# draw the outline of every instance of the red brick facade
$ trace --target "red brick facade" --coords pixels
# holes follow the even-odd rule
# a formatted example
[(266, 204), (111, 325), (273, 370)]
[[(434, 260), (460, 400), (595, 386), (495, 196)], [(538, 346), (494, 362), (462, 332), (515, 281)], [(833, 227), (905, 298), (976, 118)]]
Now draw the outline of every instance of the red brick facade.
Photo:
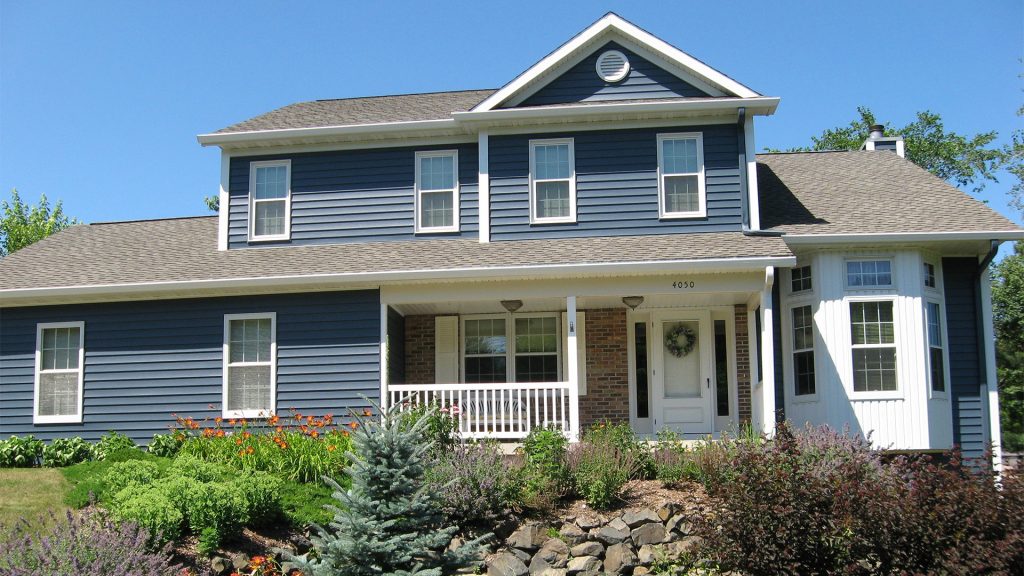
[(405, 371), (407, 383), (412, 384), (433, 384), (435, 379), (435, 327), (434, 316), (428, 315), (405, 316), (405, 338), (404, 342), (406, 354), (405, 363)]
[(750, 353), (747, 314), (746, 305), (735, 305), (735, 344), (738, 402), (738, 414), (740, 426), (751, 422)]

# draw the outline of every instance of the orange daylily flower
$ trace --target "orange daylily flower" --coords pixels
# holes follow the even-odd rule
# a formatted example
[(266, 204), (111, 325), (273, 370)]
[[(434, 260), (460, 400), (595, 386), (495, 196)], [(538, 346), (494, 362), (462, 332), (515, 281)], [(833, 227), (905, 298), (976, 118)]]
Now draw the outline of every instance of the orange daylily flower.
[(353, 429), (353, 430), (357, 428), (358, 427), (358, 423), (354, 421), (353, 421), (349, 423), (349, 427)]
[(336, 446), (332, 445), (330, 445), (326, 448), (329, 452), (333, 452), (336, 450)]
[(372, 415), (372, 411), (369, 409), (364, 409), (363, 414), (363, 416), (367, 417), (371, 417)]
[(236, 445), (241, 445), (242, 443), (242, 439), (237, 437), (235, 441)]
[(276, 428), (276, 432), (280, 433), (283, 432), (283, 427), (281, 426), (277, 426)]
[(219, 416), (214, 418), (215, 423), (219, 425), (222, 421), (222, 417)]
[(230, 419), (229, 422), (230, 425), (232, 426), (236, 425), (236, 419)]
[(310, 436), (314, 437), (315, 438), (319, 436), (319, 432), (315, 430), (314, 430), (310, 432)]

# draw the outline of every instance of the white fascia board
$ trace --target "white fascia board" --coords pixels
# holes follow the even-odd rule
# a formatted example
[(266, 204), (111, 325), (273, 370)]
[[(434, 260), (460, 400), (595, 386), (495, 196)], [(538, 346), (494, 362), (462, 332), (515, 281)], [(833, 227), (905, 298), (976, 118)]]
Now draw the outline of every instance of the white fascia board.
[(197, 136), (198, 142), (203, 146), (240, 144), (258, 142), (311, 138), (326, 138), (338, 136), (350, 136), (451, 129), (458, 129), (458, 124), (452, 119), (394, 122), (287, 129), (248, 131), (242, 132), (201, 134)]
[(767, 266), (790, 267), (796, 264), (795, 256), (773, 256), (767, 257), (665, 260), (659, 261), (627, 261), (623, 262), (465, 268), (461, 269), (431, 269), (400, 271), (343, 273), (221, 279), (213, 280), (174, 281), (126, 284), (86, 285), (67, 287), (16, 289), (0, 290), (0, 308), (20, 306), (18, 300), (155, 293), (209, 289), (284, 288), (307, 285), (314, 286), (356, 284), (361, 285), (430, 280), (529, 278), (555, 278), (567, 276), (629, 275), (679, 272), (760, 270)]
[(609, 13), (535, 64), (472, 109), (472, 111), (490, 111), (512, 97), (591, 42), (597, 38), (613, 30), (694, 74), (710, 83), (719, 87), (726, 93), (745, 98), (759, 97), (758, 93), (745, 86), (613, 13)]
[(940, 232), (877, 233), (849, 234), (822, 234), (818, 235), (810, 234), (786, 234), (781, 237), (788, 245), (838, 244), (887, 243), (901, 243), (931, 241), (964, 241), (987, 240), (1024, 240), (1024, 230), (1017, 230), (1007, 231)]
[(496, 121), (519, 122), (538, 119), (590, 117), (597, 119), (607, 116), (629, 114), (640, 114), (733, 111), (739, 107), (746, 107), (749, 113), (769, 115), (775, 112), (780, 101), (779, 97), (754, 97), (750, 98), (727, 98), (680, 100), (660, 102), (645, 102), (611, 101), (607, 103), (582, 105), (573, 104), (480, 111), (454, 112), (453, 117), (459, 122), (465, 124)]

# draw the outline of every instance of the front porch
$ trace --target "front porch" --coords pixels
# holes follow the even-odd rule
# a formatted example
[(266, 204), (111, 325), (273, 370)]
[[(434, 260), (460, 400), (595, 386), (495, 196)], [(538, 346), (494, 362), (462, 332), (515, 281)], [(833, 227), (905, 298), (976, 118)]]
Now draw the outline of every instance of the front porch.
[[(651, 437), (667, 426), (690, 438), (736, 430), (748, 423), (765, 430), (765, 406), (774, 411), (774, 393), (766, 400), (763, 390), (774, 390), (772, 369), (751, 367), (751, 343), (759, 343), (771, 352), (771, 287), (763, 271), (689, 275), (687, 281), (663, 277), (523, 282), (394, 288), (382, 290), (382, 399), (385, 404), (435, 402), (457, 417), (463, 437), (516, 441), (526, 437), (534, 427), (556, 426), (573, 439), (596, 421), (628, 422), (638, 435)], [(665, 346), (666, 337), (684, 345)]]

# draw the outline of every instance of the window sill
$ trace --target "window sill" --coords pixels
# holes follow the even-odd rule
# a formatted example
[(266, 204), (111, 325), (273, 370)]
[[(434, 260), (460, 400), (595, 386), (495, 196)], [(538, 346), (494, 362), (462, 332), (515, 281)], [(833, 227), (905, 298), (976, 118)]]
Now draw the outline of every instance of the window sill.
[(680, 220), (707, 219), (706, 212), (694, 212), (692, 213), (667, 213), (659, 215), (659, 220), (663, 221)]
[(576, 218), (560, 218), (556, 219), (534, 219), (530, 221), (530, 226), (538, 225), (540, 226), (556, 224), (576, 224), (577, 222)]
[(794, 404), (805, 404), (818, 403), (819, 399), (817, 394), (810, 394), (806, 395), (794, 395), (793, 400)]
[(250, 237), (246, 240), (249, 244), (270, 243), (275, 243), (286, 242), (291, 240), (290, 235), (281, 235), (277, 236), (272, 236)]
[(450, 228), (436, 228), (418, 229), (414, 231), (414, 235), (431, 235), (454, 234), (460, 233), (460, 229), (457, 227)]
[(84, 421), (81, 415), (62, 415), (58, 416), (33, 416), (33, 425), (44, 424), (80, 424)]
[(256, 418), (268, 418), (275, 413), (273, 408), (266, 410), (222, 410), (222, 418), (238, 419), (241, 418), (251, 419)]

